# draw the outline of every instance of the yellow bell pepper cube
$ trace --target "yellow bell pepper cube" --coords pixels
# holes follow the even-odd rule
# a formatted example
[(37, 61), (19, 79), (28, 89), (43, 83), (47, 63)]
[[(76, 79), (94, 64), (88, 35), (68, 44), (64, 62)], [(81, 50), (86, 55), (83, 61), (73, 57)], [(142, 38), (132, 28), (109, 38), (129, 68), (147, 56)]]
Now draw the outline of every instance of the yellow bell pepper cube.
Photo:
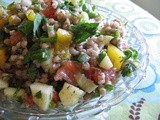
[(107, 48), (107, 53), (110, 59), (113, 64), (114, 67), (117, 68), (118, 71), (121, 67), (123, 62), (123, 57), (125, 56), (123, 52), (124, 51), (122, 51), (115, 46), (111, 44), (109, 44)]
[(28, 10), (25, 14), (28, 20), (33, 21), (34, 21), (34, 20), (36, 16), (35, 12), (32, 10)]

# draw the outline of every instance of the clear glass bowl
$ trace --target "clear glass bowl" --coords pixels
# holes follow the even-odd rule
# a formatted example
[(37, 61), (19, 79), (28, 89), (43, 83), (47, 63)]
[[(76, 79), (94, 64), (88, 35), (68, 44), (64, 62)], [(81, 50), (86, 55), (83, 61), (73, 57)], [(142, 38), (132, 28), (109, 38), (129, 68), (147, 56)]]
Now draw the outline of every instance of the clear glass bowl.
[(45, 113), (44, 112), (39, 110), (35, 107), (29, 108), (27, 108), (15, 102), (11, 101), (6, 101), (0, 94), (0, 115), (1, 117), (6, 119), (6, 118), (14, 120), (21, 120), (25, 119), (32, 120), (36, 120), (40, 119), (47, 120), (74, 119), (75, 120), (76, 119), (90, 116), (95, 115), (103, 111), (108, 111), (112, 106), (116, 105), (128, 97), (128, 96), (142, 80), (145, 76), (146, 75), (146, 71), (149, 60), (148, 46), (147, 45), (145, 40), (143, 36), (137, 29), (137, 28), (124, 18), (123, 17), (118, 15), (107, 9), (106, 8), (98, 7), (99, 12), (106, 16), (106, 19), (109, 20), (119, 19), (120, 20), (124, 23), (128, 23), (126, 25), (126, 32), (127, 32), (124, 39), (128, 42), (128, 44), (136, 49), (140, 52), (139, 56), (139, 60), (141, 63), (141, 65), (137, 71), (130, 77), (123, 78), (121, 77), (115, 86), (115, 89), (109, 93), (108, 93), (103, 97), (101, 97), (87, 101), (84, 102), (77, 105), (72, 111), (66, 110), (65, 110), (61, 107), (49, 111)]

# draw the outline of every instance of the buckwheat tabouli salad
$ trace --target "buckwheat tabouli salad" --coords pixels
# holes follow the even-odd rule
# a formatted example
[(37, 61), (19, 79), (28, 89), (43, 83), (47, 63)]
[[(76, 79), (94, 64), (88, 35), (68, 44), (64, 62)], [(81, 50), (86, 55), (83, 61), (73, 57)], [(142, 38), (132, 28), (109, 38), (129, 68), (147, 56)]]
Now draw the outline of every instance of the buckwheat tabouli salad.
[(95, 6), (87, 5), (85, 0), (22, 0), (18, 3), (12, 3), (6, 8), (0, 6), (0, 90), (7, 99), (15, 100), (28, 106), (36, 106), (45, 111), (52, 107), (57, 107), (62, 104), (64, 107), (73, 106), (79, 102), (87, 99), (91, 99), (97, 96), (102, 96), (113, 89), (118, 77), (120, 76), (126, 77), (131, 75), (137, 68), (136, 64), (138, 60), (138, 52), (127, 44), (123, 38), (126, 23), (123, 23), (117, 19), (108, 22), (103, 16), (98, 13)]

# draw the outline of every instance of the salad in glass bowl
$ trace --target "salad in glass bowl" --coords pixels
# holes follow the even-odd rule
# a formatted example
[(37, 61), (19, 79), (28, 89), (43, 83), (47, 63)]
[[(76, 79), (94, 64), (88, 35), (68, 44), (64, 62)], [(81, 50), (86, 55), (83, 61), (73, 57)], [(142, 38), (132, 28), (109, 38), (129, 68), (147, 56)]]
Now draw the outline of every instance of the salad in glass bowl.
[[(119, 101), (126, 97), (123, 97), (124, 93), (131, 91), (142, 79), (144, 77), (148, 59), (147, 46), (143, 38), (136, 28), (125, 20), (106, 9), (92, 5), (86, 4), (84, 0), (22, 0), (18, 3), (13, 2), (6, 8), (0, 6), (0, 61), (0, 90), (1, 94), (0, 109), (10, 112), (19, 113), (24, 116), (52, 117), (56, 119), (66, 116), (74, 117), (78, 114), (83, 117), (86, 111), (98, 109), (91, 113), (94, 114), (107, 108), (108, 104), (110, 100), (114, 101), (115, 98), (122, 97)], [(114, 102), (115, 104), (119, 102)]]

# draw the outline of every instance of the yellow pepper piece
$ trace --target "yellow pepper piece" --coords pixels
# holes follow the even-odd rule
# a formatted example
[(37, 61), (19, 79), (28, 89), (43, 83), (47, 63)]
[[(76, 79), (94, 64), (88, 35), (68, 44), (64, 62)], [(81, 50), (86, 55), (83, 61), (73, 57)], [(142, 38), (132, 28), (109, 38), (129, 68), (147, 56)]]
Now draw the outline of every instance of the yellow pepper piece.
[(0, 48), (0, 62), (1, 60), (0, 64), (0, 68), (4, 68), (5, 64), (7, 59), (6, 52), (5, 48)]
[(54, 45), (55, 53), (59, 52), (63, 52), (61, 51), (65, 52), (59, 56), (63, 59), (67, 59), (70, 58), (71, 54), (69, 52), (69, 48), (72, 41), (72, 37), (73, 37), (72, 33), (69, 32), (69, 31), (62, 29), (59, 28), (56, 33), (57, 37), (57, 40), (55, 44)]
[(114, 67), (117, 68), (118, 71), (121, 67), (123, 62), (123, 57), (125, 56), (123, 52), (115, 46), (111, 44), (109, 44), (107, 48), (107, 53), (110, 59), (113, 64)]
[(57, 51), (61, 51), (67, 49), (69, 49), (70, 43), (71, 45), (72, 37), (73, 37), (72, 33), (68, 32), (67, 30), (61, 29), (59, 28), (56, 33), (57, 35), (57, 40), (55, 44), (55, 50)]
[(28, 10), (25, 14), (28, 20), (33, 21), (34, 21), (34, 20), (36, 16), (35, 12), (32, 10)]
[(68, 45), (69, 44), (71, 43), (73, 35), (71, 35), (73, 34), (67, 31), (68, 30), (61, 29), (59, 28), (56, 33), (57, 35), (57, 42), (60, 42)]

